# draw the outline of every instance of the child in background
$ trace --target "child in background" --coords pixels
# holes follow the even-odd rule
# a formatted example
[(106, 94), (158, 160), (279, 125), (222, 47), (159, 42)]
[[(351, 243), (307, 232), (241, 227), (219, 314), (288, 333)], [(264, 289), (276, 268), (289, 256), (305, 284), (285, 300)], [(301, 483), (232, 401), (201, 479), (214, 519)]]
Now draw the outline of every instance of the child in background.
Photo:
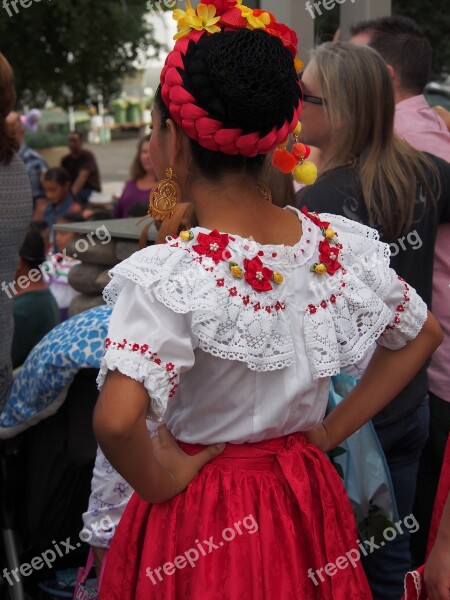
[(13, 300), (14, 333), (12, 345), (12, 357), (13, 369), (21, 366), (35, 345), (54, 327), (59, 323), (59, 313), (57, 304), (42, 276), (40, 269), (45, 260), (45, 249), (44, 242), (39, 232), (31, 227), (19, 252), (19, 262), (16, 277), (16, 282), (20, 279), (25, 281), (24, 285), (17, 288), (17, 293)]
[(43, 178), (43, 185), (48, 202), (44, 212), (43, 218), (47, 223), (49, 227), (53, 226), (59, 218), (65, 216), (66, 214), (80, 211), (80, 205), (75, 202), (70, 190), (71, 181), (69, 175), (65, 169), (61, 168), (48, 169)]
[[(56, 251), (52, 258), (52, 269), (50, 275), (50, 290), (55, 298), (60, 309), (62, 322), (68, 318), (68, 309), (72, 301), (79, 293), (71, 287), (68, 281), (69, 271), (81, 262), (66, 255), (66, 249), (69, 243), (77, 238), (79, 234), (69, 231), (54, 231), (54, 240)], [(56, 224), (68, 224), (80, 222), (84, 222), (84, 219), (80, 213), (70, 213), (57, 219)]]

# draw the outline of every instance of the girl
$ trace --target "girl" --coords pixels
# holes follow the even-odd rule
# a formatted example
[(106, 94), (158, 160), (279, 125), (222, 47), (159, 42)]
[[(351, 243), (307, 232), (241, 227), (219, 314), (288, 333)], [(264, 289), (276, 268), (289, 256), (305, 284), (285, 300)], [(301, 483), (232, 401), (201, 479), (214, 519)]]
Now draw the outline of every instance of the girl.
[[(336, 567), (337, 561), (356, 545), (355, 523), (342, 483), (322, 451), (333, 448), (386, 405), (416, 372), (441, 340), (439, 328), (416, 293), (390, 271), (386, 249), (372, 230), (340, 218), (282, 209), (268, 202), (259, 186), (266, 155), (272, 153), (297, 126), (302, 102), (295, 61), (296, 35), (268, 13), (217, 1), (173, 13), (179, 21), (179, 40), (167, 60), (156, 97), (150, 152), (159, 182), (151, 196), (152, 215), (170, 215), (180, 196), (191, 198), (200, 225), (163, 245), (146, 248), (115, 268), (104, 297), (115, 303), (100, 378), (102, 389), (93, 420), (97, 438), (109, 461), (135, 490), (112, 541), (100, 594), (100, 599), (210, 598), (268, 600), (278, 597), (339, 600), (369, 598), (370, 593), (360, 564)], [(328, 396), (329, 376), (358, 361), (377, 338), (380, 343), (358, 388), (322, 423)], [(191, 460), (206, 445), (226, 443), (224, 451), (199, 472)], [(365, 250), (375, 258), (357, 278), (347, 267)], [(146, 416), (167, 425), (158, 429), (159, 445), (153, 445), (146, 426)], [(324, 276), (330, 291), (318, 302), (314, 296), (315, 283)], [(103, 506), (103, 492), (94, 479), (92, 497)], [(171, 449), (169, 430), (181, 447)]]
[(71, 183), (69, 174), (62, 167), (49, 169), (45, 173), (43, 179), (43, 185), (48, 202), (44, 212), (43, 218), (47, 223), (51, 228), (61, 216), (62, 217), (68, 213), (80, 211), (80, 206), (74, 200), (70, 190)]
[[(70, 241), (76, 240), (78, 236), (75, 232), (67, 231), (55, 231), (54, 237), (55, 237), (56, 254), (53, 255), (52, 264), (54, 267), (50, 275), (50, 290), (55, 298), (61, 313), (61, 321), (67, 320), (69, 307), (72, 301), (80, 293), (70, 286), (68, 279), (70, 271), (73, 267), (80, 264), (80, 261), (74, 259), (67, 255), (66, 249)], [(84, 219), (80, 213), (69, 213), (57, 220), (57, 224), (69, 224), (73, 223), (84, 222)]]

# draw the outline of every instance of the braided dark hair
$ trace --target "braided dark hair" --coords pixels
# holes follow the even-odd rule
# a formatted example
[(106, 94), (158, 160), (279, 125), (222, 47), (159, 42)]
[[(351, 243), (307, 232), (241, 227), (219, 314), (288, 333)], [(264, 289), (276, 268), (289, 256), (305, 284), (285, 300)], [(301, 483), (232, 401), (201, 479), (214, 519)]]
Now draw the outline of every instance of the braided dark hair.
[[(177, 69), (183, 80), (183, 88), (194, 97), (197, 105), (208, 112), (208, 117), (219, 121), (228, 129), (241, 129), (242, 135), (257, 132), (262, 138), (275, 127), (280, 129), (286, 121), (292, 121), (301, 93), (292, 55), (279, 39), (260, 30), (241, 29), (236, 31), (224, 31), (219, 34), (205, 35), (196, 43), (191, 41), (183, 58), (184, 69)], [(264, 166), (265, 154), (249, 157), (207, 150), (191, 138), (190, 143), (194, 169), (200, 170), (206, 177), (216, 180), (227, 172), (238, 171), (257, 177)], [(163, 126), (171, 116), (158, 87), (155, 103), (160, 113)]]

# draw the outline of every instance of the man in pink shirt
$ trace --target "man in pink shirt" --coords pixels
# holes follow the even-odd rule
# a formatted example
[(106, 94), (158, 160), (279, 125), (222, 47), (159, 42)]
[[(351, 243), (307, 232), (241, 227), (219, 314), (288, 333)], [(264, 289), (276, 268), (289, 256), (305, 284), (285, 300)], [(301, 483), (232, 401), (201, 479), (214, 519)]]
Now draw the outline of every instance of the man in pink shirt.
[[(351, 42), (369, 45), (378, 51), (385, 61), (392, 76), (396, 103), (395, 130), (397, 135), (419, 150), (433, 154), (450, 163), (450, 133), (442, 118), (428, 106), (423, 90), (430, 77), (431, 71), (432, 47), (414, 20), (401, 17), (384, 17), (358, 24), (351, 29)], [(433, 312), (439, 320), (445, 336), (444, 342), (435, 353), (428, 371), (430, 396), (430, 436), (423, 453), (419, 473), (414, 515), (420, 524), (420, 531), (411, 539), (416, 561), (423, 563), (431, 515), (450, 425), (450, 259), (450, 223), (439, 226), (436, 242), (433, 278)]]

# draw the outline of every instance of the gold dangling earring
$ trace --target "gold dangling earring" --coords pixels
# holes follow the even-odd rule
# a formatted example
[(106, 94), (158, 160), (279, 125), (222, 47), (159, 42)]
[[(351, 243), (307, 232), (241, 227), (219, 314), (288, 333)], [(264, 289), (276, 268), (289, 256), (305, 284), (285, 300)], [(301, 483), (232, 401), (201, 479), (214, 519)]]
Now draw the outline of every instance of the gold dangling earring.
[(175, 176), (171, 167), (166, 170), (166, 178), (159, 181), (153, 188), (150, 194), (148, 214), (157, 221), (162, 221), (173, 216), (176, 207), (179, 203), (181, 199), (181, 190), (175, 179)]

